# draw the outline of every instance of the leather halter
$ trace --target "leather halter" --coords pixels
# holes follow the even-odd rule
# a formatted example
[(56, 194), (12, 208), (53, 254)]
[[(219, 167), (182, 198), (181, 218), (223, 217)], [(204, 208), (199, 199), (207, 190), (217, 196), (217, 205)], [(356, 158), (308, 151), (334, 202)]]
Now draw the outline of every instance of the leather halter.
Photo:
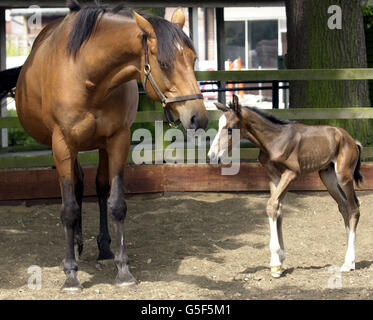
[(144, 81), (143, 83), (145, 92), (146, 90), (146, 83), (148, 79), (152, 87), (158, 96), (162, 104), (164, 111), (165, 116), (169, 125), (175, 128), (182, 122), (180, 120), (174, 121), (171, 111), (167, 108), (168, 104), (177, 102), (200, 99), (204, 99), (203, 94), (194, 94), (182, 96), (167, 98), (162, 92), (156, 83), (152, 75), (149, 60), (148, 51), (147, 38), (145, 35), (143, 38), (143, 44), (145, 53), (144, 76)]

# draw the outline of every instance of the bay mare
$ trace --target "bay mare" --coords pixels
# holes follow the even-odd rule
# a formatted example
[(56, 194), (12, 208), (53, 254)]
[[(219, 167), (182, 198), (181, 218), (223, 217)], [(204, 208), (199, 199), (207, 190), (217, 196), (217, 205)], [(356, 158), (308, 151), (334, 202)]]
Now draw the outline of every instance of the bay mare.
[(224, 112), (219, 121), (219, 131), (211, 147), (208, 156), (212, 159), (221, 158), (232, 146), (232, 129), (240, 130), (241, 138), (246, 138), (260, 148), (259, 161), (265, 170), (270, 180), (270, 198), (267, 204), (266, 210), (269, 220), (271, 236), (270, 243), (271, 260), (270, 261), (271, 273), (273, 277), (280, 277), (283, 272), (282, 264), (285, 258), (285, 251), (282, 233), (282, 201), (288, 189), (290, 183), (300, 176), (305, 173), (317, 171), (330, 194), (337, 203), (344, 220), (348, 241), (348, 246), (344, 263), (340, 271), (349, 271), (355, 269), (355, 236), (360, 214), (359, 209), (359, 203), (354, 190), (354, 180), (358, 185), (363, 179), (360, 169), (361, 144), (356, 141), (343, 129), (330, 126), (311, 126), (289, 121), (284, 121), (255, 108), (243, 107), (239, 104), (238, 97), (234, 95), (229, 107), (216, 102), (218, 109)]
[[(179, 118), (185, 129), (205, 128), (207, 124), (207, 114), (199, 87), (194, 74), (196, 55), (191, 41), (182, 30), (186, 18), (181, 10), (176, 11), (170, 22), (158, 17), (138, 13), (121, 5), (113, 8), (95, 5), (82, 6), (76, 1), (67, 1), (71, 14), (49, 24), (42, 30), (35, 41), (30, 54), (20, 73), (16, 87), (16, 103), (19, 120), (26, 131), (39, 142), (51, 146), (58, 175), (62, 198), (61, 218), (66, 238), (66, 255), (64, 261), (64, 271), (67, 277), (62, 289), (73, 290), (82, 288), (77, 277), (78, 266), (74, 251), (74, 244), (80, 255), (83, 249), (81, 213), (83, 190), (83, 171), (77, 160), (78, 151), (99, 149), (99, 162), (96, 183), (100, 212), (100, 230), (97, 239), (99, 260), (114, 259), (118, 272), (115, 282), (121, 285), (135, 284), (135, 279), (129, 270), (124, 233), (124, 221), (127, 210), (124, 194), (123, 172), (130, 146), (130, 128), (135, 118), (138, 104), (138, 90), (136, 80), (141, 80), (149, 96), (156, 101), (162, 101), (164, 107)], [(118, 247), (115, 256), (110, 249), (111, 238), (108, 231), (107, 211), (113, 219), (117, 235)]]

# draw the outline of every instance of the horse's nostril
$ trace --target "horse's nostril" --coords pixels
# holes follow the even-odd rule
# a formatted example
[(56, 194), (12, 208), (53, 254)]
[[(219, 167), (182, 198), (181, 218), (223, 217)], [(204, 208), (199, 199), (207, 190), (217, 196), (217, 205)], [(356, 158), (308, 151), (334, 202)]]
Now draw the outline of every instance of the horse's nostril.
[(208, 122), (208, 119), (204, 117), (202, 117), (198, 114), (194, 114), (190, 119), (190, 128), (196, 130), (201, 129), (205, 130), (207, 126)]
[(196, 115), (194, 115), (192, 116), (190, 121), (192, 125), (195, 125), (196, 121)]

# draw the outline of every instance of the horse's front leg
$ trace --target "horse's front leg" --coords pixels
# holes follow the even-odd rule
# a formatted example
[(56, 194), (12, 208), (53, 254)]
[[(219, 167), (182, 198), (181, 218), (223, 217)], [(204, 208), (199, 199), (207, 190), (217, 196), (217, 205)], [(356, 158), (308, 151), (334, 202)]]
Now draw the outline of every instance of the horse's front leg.
[(75, 227), (75, 231), (74, 235), (75, 241), (75, 255), (77, 260), (79, 259), (82, 253), (83, 249), (82, 223), (82, 205), (84, 190), (84, 172), (77, 160), (75, 160), (74, 173), (75, 182), (74, 185), (74, 189), (77, 203), (80, 209), (79, 215), (78, 217), (78, 221)]
[(115, 255), (114, 260), (118, 270), (117, 276), (115, 280), (115, 284), (126, 285), (131, 285), (136, 283), (136, 281), (129, 269), (129, 261), (125, 245), (124, 228), (124, 220), (126, 215), (127, 209), (126, 203), (124, 197), (124, 183), (123, 178), (125, 162), (126, 162), (130, 146), (130, 132), (129, 128), (126, 128), (108, 139), (107, 144), (107, 150), (109, 161), (109, 173), (111, 185), (110, 190), (110, 195), (108, 201), (108, 211), (113, 219), (117, 238), (117, 251)]
[(100, 213), (100, 228), (99, 234), (97, 238), (97, 243), (99, 251), (98, 260), (101, 263), (105, 263), (105, 261), (110, 261), (114, 259), (114, 255), (110, 249), (111, 239), (109, 232), (107, 220), (107, 203), (109, 196), (110, 189), (109, 176), (109, 167), (108, 156), (106, 150), (100, 148), (99, 153), (99, 164), (97, 172), (96, 181), (96, 190), (98, 198)]
[(78, 290), (83, 288), (77, 278), (78, 266), (75, 256), (74, 247), (75, 232), (79, 229), (80, 213), (81, 215), (80, 207), (76, 199), (76, 194), (74, 188), (74, 164), (77, 156), (77, 152), (72, 151), (66, 142), (64, 136), (58, 128), (54, 130), (52, 138), (52, 145), (54, 160), (58, 174), (62, 197), (61, 216), (62, 224), (64, 228), (66, 241), (66, 255), (64, 261), (64, 271), (66, 275), (66, 279), (64, 284), (62, 287), (63, 290)]

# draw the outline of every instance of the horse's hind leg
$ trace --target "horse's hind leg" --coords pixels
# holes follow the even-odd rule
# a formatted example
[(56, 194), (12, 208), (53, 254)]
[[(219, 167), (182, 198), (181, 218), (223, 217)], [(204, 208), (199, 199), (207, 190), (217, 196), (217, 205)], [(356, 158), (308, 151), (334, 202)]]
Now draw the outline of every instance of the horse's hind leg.
[(124, 182), (123, 180), (124, 168), (128, 155), (130, 144), (130, 132), (129, 128), (125, 128), (107, 140), (107, 148), (109, 163), (109, 175), (111, 184), (110, 191), (110, 195), (108, 199), (108, 210), (113, 220), (117, 235), (117, 251), (115, 255), (114, 261), (118, 269), (118, 273), (114, 283), (124, 285), (130, 285), (136, 283), (136, 281), (129, 269), (129, 261), (125, 245), (124, 230), (124, 222), (127, 210), (126, 203), (124, 197)]
[(107, 219), (107, 202), (109, 195), (110, 188), (109, 179), (108, 156), (106, 150), (100, 148), (99, 153), (99, 164), (97, 172), (96, 181), (96, 190), (98, 198), (100, 214), (100, 231), (97, 240), (98, 249), (99, 249), (98, 261), (102, 261), (114, 259), (114, 255), (110, 249), (111, 239), (109, 233)]
[(79, 224), (80, 208), (76, 199), (76, 195), (74, 191), (74, 164), (76, 159), (77, 153), (70, 150), (69, 146), (66, 143), (63, 135), (57, 127), (53, 132), (52, 141), (53, 155), (58, 174), (62, 197), (61, 216), (62, 224), (64, 228), (66, 241), (66, 255), (64, 261), (64, 271), (66, 275), (66, 280), (62, 288), (65, 290), (74, 290), (81, 289), (82, 287), (77, 278), (78, 265), (75, 258), (74, 245), (74, 237), (78, 222)]
[(353, 179), (353, 170), (342, 166), (337, 163), (336, 168), (336, 174), (338, 183), (343, 192), (346, 196), (347, 202), (348, 221), (346, 229), (348, 234), (348, 245), (344, 263), (342, 267), (341, 266), (341, 271), (349, 271), (355, 269), (355, 261), (356, 257), (355, 250), (355, 242), (356, 230), (360, 215), (359, 204), (354, 190)]
[(81, 255), (83, 250), (82, 222), (82, 204), (84, 189), (84, 185), (83, 181), (84, 177), (84, 172), (77, 160), (75, 160), (74, 171), (74, 176), (75, 180), (74, 189), (77, 203), (78, 203), (80, 209), (77, 223), (75, 227), (75, 233), (74, 235), (76, 248), (75, 246), (76, 251), (75, 255), (77, 260)]

